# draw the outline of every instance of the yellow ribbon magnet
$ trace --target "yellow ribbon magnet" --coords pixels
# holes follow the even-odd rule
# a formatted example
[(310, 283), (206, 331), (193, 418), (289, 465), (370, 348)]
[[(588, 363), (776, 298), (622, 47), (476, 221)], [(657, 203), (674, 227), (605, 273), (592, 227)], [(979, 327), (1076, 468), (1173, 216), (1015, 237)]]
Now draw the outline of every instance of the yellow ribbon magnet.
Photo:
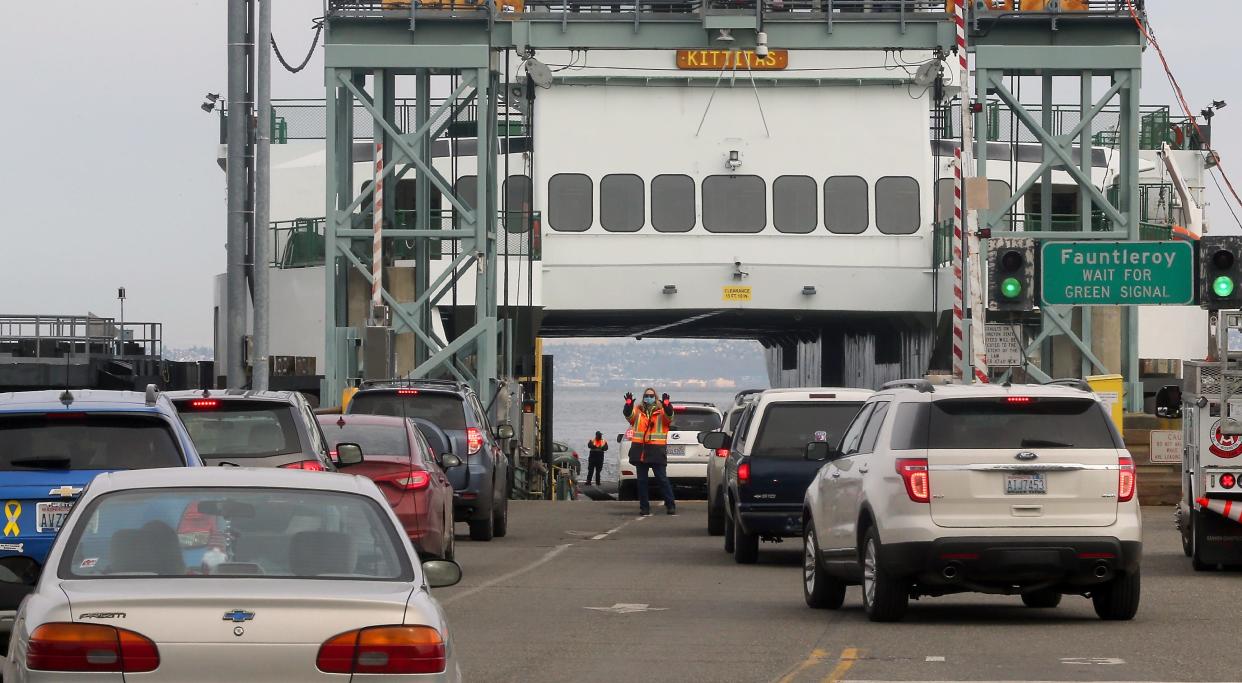
[(5, 503), (4, 510), (7, 521), (3, 531), (4, 536), (20, 536), (20, 528), (18, 524), (18, 520), (21, 513), (21, 504), (17, 501), (11, 501)]

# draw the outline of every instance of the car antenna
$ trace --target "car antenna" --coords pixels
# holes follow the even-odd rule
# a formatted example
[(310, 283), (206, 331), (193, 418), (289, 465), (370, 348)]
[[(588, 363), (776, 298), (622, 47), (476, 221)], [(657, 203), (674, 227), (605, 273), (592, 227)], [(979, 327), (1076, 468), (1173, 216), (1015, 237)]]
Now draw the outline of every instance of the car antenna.
[(74, 397), (70, 390), (70, 363), (72, 351), (72, 347), (70, 347), (70, 351), (66, 354), (65, 377), (65, 387), (63, 392), (58, 399), (67, 407), (74, 401)]

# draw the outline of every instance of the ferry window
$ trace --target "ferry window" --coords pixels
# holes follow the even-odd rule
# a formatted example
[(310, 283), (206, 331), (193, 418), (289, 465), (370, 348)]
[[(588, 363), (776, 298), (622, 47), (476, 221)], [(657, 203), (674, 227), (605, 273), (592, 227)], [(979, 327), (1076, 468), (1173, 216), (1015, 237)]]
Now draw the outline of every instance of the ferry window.
[[(455, 193), (458, 199), (467, 207), (472, 209), (477, 198), (477, 176), (471, 175), (459, 177), (454, 186)], [(454, 222), (460, 229), (458, 211), (450, 203), (450, 207), (453, 208)]]
[(558, 231), (579, 232), (588, 230), (592, 224), (593, 183), (589, 176), (582, 174), (563, 173), (552, 176), (549, 181), (548, 202), (548, 225)]
[(531, 179), (525, 175), (510, 175), (504, 183), (504, 194), (505, 208), (504, 221), (505, 229), (510, 233), (522, 234), (530, 230), (531, 202)]
[(766, 197), (767, 191), (764, 179), (754, 175), (715, 175), (704, 178), (702, 186), (702, 218), (704, 227), (711, 233), (756, 233), (763, 230), (767, 223)]
[(696, 223), (695, 211), (695, 199), (696, 191), (693, 179), (685, 175), (665, 174), (656, 176), (651, 182), (651, 222), (656, 231), (673, 233), (690, 231)]
[(631, 174), (611, 174), (603, 177), (600, 183), (600, 222), (603, 228), (611, 232), (635, 232), (641, 229), (645, 222), (645, 183), (639, 176)]
[(918, 231), (920, 222), (920, 207), (919, 186), (917, 180), (910, 177), (888, 176), (878, 180), (875, 188), (876, 225), (882, 233), (892, 235), (903, 235), (912, 234)]
[(805, 234), (813, 232), (818, 225), (817, 182), (809, 176), (782, 176), (773, 181), (773, 221), (777, 230), (784, 233)]
[(824, 216), (826, 226), (830, 232), (837, 234), (860, 234), (866, 231), (870, 221), (869, 208), (869, 188), (866, 180), (858, 176), (835, 176), (827, 179), (824, 184)]

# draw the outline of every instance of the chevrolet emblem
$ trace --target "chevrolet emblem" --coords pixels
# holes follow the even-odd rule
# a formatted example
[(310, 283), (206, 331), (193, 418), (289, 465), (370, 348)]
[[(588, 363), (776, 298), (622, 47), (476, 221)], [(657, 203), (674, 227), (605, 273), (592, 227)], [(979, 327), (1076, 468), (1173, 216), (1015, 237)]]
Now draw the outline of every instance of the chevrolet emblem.
[(84, 489), (80, 487), (74, 487), (70, 485), (62, 485), (61, 487), (50, 490), (48, 495), (53, 495), (65, 498), (77, 497)]

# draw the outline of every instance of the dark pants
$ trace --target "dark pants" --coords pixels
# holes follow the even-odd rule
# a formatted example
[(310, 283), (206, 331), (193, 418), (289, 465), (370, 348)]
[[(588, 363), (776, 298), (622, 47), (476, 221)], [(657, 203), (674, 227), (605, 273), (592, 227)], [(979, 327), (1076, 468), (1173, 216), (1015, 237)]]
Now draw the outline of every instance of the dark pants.
[(675, 507), (675, 502), (671, 485), (667, 477), (665, 463), (652, 464), (648, 463), (637, 463), (636, 468), (637, 486), (641, 511), (650, 511), (648, 469), (652, 470), (661, 489), (666, 508), (671, 509)]
[(592, 454), (589, 458), (587, 479), (586, 484), (591, 484), (593, 474), (596, 485), (602, 484), (600, 479), (603, 463), (602, 453), (598, 458)]

